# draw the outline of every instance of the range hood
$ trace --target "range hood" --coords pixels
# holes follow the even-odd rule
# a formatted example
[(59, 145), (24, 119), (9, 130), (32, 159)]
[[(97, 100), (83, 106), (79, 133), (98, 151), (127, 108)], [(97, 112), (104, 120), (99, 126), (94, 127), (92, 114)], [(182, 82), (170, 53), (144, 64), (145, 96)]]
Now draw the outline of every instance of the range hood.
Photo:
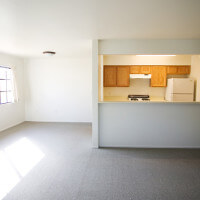
[(130, 74), (130, 78), (133, 79), (151, 79), (151, 74)]

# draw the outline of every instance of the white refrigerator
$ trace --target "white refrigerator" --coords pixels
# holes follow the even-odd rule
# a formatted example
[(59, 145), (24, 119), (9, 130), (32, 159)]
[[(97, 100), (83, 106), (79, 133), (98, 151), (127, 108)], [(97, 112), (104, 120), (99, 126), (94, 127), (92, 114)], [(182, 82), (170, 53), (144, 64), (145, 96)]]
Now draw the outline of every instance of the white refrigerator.
[(165, 99), (165, 100), (169, 101), (180, 102), (190, 102), (194, 101), (194, 80), (191, 78), (170, 78), (172, 79), (168, 79), (167, 84)]

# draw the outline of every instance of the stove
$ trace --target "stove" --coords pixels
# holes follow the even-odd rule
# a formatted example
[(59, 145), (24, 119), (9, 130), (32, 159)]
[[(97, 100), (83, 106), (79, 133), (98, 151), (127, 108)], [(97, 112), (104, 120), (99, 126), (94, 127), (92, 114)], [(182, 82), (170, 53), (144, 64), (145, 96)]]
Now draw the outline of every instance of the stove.
[(150, 96), (148, 95), (128, 95), (129, 102), (130, 101), (150, 101)]

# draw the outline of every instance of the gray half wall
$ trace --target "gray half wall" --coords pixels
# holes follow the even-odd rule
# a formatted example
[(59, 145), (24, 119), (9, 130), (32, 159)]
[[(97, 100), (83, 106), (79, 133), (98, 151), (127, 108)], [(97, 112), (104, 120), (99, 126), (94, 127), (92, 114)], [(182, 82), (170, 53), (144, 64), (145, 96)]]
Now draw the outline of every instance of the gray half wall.
[(153, 40), (131, 40), (133, 39), (127, 40), (129, 39), (125, 40), (115, 39), (117, 40), (99, 40), (99, 48), (98, 53), (106, 55), (107, 54), (191, 54), (200, 54), (200, 41), (199, 39), (193, 40), (157, 40), (159, 39)]
[(175, 148), (200, 148), (200, 104), (190, 103), (99, 103), (99, 120), (100, 142), (100, 147), (136, 147)]

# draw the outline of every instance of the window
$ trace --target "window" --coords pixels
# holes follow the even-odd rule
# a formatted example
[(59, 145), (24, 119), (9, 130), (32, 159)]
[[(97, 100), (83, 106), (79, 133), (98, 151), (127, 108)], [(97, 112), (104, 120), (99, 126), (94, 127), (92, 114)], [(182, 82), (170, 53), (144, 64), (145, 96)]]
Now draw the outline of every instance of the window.
[(5, 104), (14, 102), (13, 91), (13, 79), (12, 72), (11, 68), (7, 67), (4, 67), (0, 66), (0, 104)]

